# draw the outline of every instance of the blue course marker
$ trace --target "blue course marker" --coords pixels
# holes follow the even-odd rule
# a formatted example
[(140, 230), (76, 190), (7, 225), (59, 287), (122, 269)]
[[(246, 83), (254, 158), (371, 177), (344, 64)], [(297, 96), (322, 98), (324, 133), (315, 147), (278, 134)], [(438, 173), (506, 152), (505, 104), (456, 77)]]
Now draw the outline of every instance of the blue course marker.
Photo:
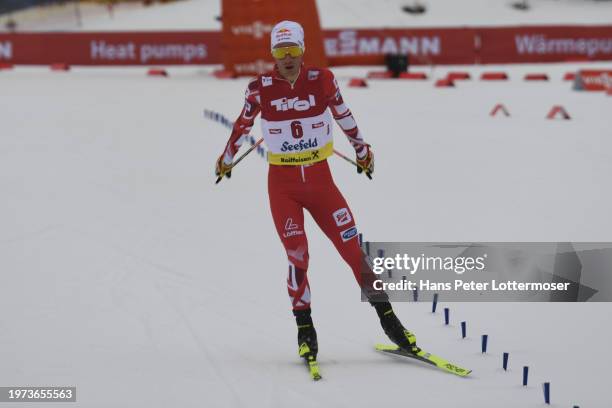
[(549, 382), (545, 382), (544, 384), (543, 382), (544, 399), (546, 404), (550, 404), (550, 384)]
[(416, 303), (418, 300), (418, 291), (416, 287), (413, 291), (413, 299)]
[(481, 347), (482, 353), (486, 353), (487, 349), (488, 335), (484, 334), (486, 335), (482, 335), (482, 342)]
[(436, 309), (438, 300), (438, 294), (436, 293), (435, 292), (433, 296), (432, 309), (432, 313), (436, 313)]
[(523, 369), (523, 386), (527, 386), (528, 384), (528, 374), (529, 368), (528, 366), (524, 366)]
[(449, 325), (449, 308), (444, 308), (444, 313), (445, 325)]
[(462, 321), (461, 324), (461, 326), (462, 338), (466, 338), (466, 321)]
[(503, 368), (506, 372), (507, 370), (507, 369), (509, 353), (505, 352), (503, 354)]

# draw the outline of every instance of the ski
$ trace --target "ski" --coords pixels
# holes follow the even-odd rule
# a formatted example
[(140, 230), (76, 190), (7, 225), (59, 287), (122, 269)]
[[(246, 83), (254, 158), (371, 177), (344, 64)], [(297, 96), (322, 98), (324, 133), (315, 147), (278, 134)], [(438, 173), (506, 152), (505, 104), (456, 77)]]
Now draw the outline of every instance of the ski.
[(396, 345), (376, 344), (375, 348), (379, 351), (390, 354), (397, 355), (418, 360), (434, 366), (446, 372), (454, 374), (461, 377), (464, 377), (470, 374), (472, 370), (460, 367), (440, 357), (422, 350), (416, 353), (409, 352), (400, 348)]

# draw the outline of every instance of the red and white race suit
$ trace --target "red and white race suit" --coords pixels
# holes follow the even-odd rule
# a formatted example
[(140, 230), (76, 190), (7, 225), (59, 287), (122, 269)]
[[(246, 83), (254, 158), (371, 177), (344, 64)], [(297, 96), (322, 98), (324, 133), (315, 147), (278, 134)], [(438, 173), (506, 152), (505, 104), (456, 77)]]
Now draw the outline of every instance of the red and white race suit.
[(289, 261), (288, 290), (294, 311), (310, 307), (310, 291), (307, 276), (309, 257), (307, 240), (304, 228), (304, 208), (309, 212), (351, 268), (357, 281), (361, 285), (361, 272), (366, 264), (358, 242), (354, 216), (344, 198), (334, 183), (326, 159), (333, 153), (332, 116), (344, 132), (360, 157), (364, 157), (368, 150), (350, 111), (343, 101), (336, 81), (331, 71), (323, 68), (306, 68), (302, 66), (299, 76), (292, 85), (276, 71), (261, 75), (251, 80), (247, 88), (244, 108), (234, 125), (232, 133), (223, 154), (225, 163), (229, 165), (253, 125), (255, 117), (260, 113), (263, 136), (269, 151), (268, 156), (269, 165), (268, 186), (270, 206), (277, 232), (284, 246)]

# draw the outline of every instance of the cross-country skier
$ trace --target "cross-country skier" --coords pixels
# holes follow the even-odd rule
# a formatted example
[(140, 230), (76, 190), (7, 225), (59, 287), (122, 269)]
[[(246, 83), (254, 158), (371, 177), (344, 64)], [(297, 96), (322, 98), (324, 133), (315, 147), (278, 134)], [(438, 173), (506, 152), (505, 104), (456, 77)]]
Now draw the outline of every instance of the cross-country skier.
[(374, 170), (374, 158), (370, 145), (365, 142), (349, 109), (344, 102), (333, 74), (329, 69), (303, 66), (304, 34), (302, 27), (297, 22), (281, 21), (271, 31), (271, 52), (276, 62), (275, 70), (251, 79), (247, 87), (244, 107), (235, 123), (225, 150), (216, 162), (216, 175), (230, 177), (234, 157), (253, 124), (256, 116), (260, 113), (263, 137), (269, 150), (268, 157), (269, 165), (268, 182), (269, 202), (276, 229), (288, 257), (289, 269), (287, 282), (289, 295), (298, 328), (299, 355), (309, 360), (315, 359), (318, 350), (317, 337), (311, 316), (310, 291), (307, 276), (309, 258), (308, 247), (304, 226), (304, 208), (308, 211), (353, 271), (355, 278), (376, 310), (385, 333), (398, 346), (411, 352), (418, 352), (415, 336), (405, 329), (394, 313), (386, 294), (368, 291), (361, 272), (365, 270), (371, 272), (358, 241), (354, 217), (347, 203), (333, 181), (327, 159), (333, 153), (332, 116), (343, 131), (357, 153), (358, 173), (372, 174)]

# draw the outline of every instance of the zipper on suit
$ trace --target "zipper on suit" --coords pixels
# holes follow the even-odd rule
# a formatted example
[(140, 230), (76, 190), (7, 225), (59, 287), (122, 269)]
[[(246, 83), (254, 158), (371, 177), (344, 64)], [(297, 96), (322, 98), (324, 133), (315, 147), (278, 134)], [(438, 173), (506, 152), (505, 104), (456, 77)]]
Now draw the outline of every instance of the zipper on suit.
[(294, 89), (295, 84), (299, 78), (299, 77), (301, 74), (301, 67), (298, 75), (294, 81), (295, 82), (292, 82), (286, 79), (281, 77), (281, 78), (276, 77), (289, 83), (292, 90)]
[(305, 184), (306, 181), (305, 178), (304, 165), (300, 165), (302, 180)]

